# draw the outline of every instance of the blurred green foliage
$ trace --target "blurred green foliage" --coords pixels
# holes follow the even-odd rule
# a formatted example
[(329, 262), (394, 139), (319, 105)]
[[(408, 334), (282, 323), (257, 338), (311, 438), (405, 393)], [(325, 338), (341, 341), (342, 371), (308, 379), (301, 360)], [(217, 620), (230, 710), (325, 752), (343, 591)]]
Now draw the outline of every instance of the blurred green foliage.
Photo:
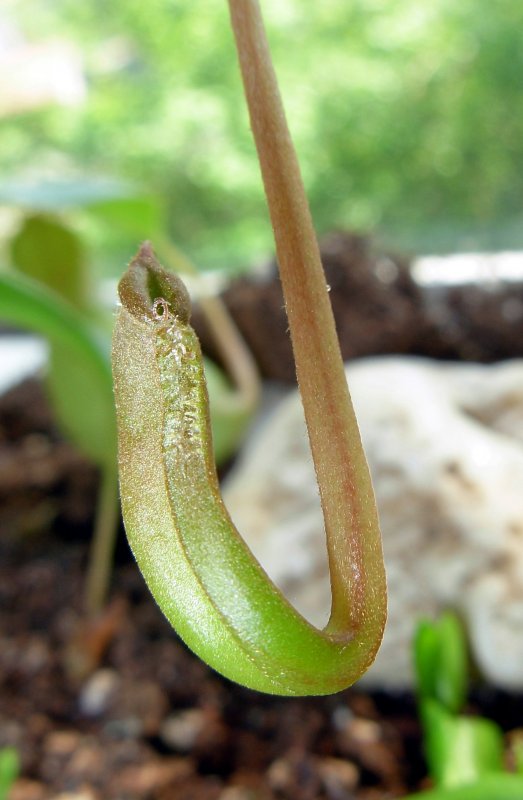
[[(421, 5), (417, 0), (321, 0), (263, 0), (276, 65), (315, 220), (320, 232), (339, 227), (378, 228), (394, 241), (426, 252), (444, 248), (522, 246), (523, 126), (521, 99), (523, 4), (518, 0), (480, 5), (472, 0), (435, 0)], [(206, 267), (248, 264), (273, 248), (259, 175), (242, 95), (225, 0), (148, 0), (85, 0), (18, 0), (10, 9), (28, 40), (65, 38), (79, 47), (88, 81), (87, 102), (75, 108), (52, 107), (3, 119), (0, 165), (4, 177), (52, 172), (80, 176), (102, 175), (135, 181), (165, 200), (171, 235), (196, 262)], [(109, 250), (102, 234), (107, 270), (116, 272), (135, 247), (124, 235), (111, 240)]]
[(59, 218), (41, 214), (33, 214), (24, 218), (20, 228), (10, 243), (11, 259), (19, 272), (47, 286), (70, 302), (73, 307), (84, 309), (87, 291), (87, 277), (82, 242)]

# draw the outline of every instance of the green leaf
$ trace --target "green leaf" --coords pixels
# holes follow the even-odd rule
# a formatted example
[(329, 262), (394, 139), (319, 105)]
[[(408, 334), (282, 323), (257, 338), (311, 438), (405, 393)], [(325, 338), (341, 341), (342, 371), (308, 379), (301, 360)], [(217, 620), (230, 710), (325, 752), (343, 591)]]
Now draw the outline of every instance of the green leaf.
[(439, 701), (448, 712), (457, 713), (463, 706), (466, 698), (468, 679), (468, 662), (466, 645), (463, 629), (457, 617), (450, 612), (442, 615), (438, 621), (432, 622), (424, 620), (419, 623), (414, 642), (414, 655), (417, 690), (421, 700), (432, 698)]
[(418, 623), (414, 638), (413, 647), (416, 687), (418, 697), (422, 700), (430, 698), (434, 699), (436, 694), (435, 688), (438, 650), (438, 636), (435, 623), (428, 620), (422, 620)]
[(435, 700), (428, 699), (422, 702), (420, 710), (425, 732), (425, 750), (430, 773), (437, 784), (446, 787), (453, 787), (471, 783), (485, 774), (503, 771), (503, 738), (500, 728), (489, 720), (477, 717), (453, 716)]
[(23, 274), (43, 284), (61, 296), (77, 308), (86, 309), (88, 305), (88, 282), (84, 249), (80, 238), (68, 227), (56, 217), (40, 214), (36, 214), (25, 218), (20, 229), (10, 243), (12, 264)]
[(113, 462), (116, 449), (116, 431), (109, 358), (104, 346), (80, 315), (59, 297), (34, 281), (14, 274), (0, 273), (0, 319), (48, 338), (51, 348), (51, 370), (49, 376), (49, 389), (59, 422), (65, 432), (89, 458), (102, 465)]
[(154, 238), (163, 227), (163, 216), (160, 203), (156, 198), (138, 195), (125, 197), (116, 197), (90, 203), (86, 206), (89, 213), (100, 219), (104, 224), (110, 228), (114, 227), (138, 240)]

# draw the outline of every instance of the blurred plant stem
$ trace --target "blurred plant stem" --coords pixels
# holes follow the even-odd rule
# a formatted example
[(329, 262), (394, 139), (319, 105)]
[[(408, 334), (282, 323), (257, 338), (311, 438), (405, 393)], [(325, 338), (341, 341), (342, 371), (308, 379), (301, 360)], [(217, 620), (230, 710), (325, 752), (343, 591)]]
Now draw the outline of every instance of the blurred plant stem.
[(105, 465), (101, 467), (93, 535), (89, 553), (84, 593), (84, 600), (85, 610), (88, 616), (94, 616), (100, 613), (106, 604), (113, 566), (115, 545), (119, 526), (120, 510), (118, 499), (118, 487), (117, 466)]

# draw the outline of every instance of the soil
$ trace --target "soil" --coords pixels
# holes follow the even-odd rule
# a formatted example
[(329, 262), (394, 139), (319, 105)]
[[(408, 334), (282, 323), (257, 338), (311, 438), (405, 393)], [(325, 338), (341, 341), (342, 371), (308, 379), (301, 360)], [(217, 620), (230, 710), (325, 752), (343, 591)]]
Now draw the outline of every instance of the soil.
[[(523, 355), (523, 283), (499, 281), (471, 284), (423, 287), (416, 283), (410, 272), (411, 261), (404, 256), (385, 250), (371, 237), (339, 232), (326, 237), (321, 244), (321, 253), (328, 283), (343, 359), (385, 354), (409, 354), (439, 359), (489, 362)], [(258, 277), (246, 276), (234, 281), (223, 294), (224, 300), (256, 359), (262, 375), (267, 378), (287, 382), (295, 382), (295, 372), (282, 293), (275, 262)], [(195, 323), (200, 337), (212, 355), (213, 349), (202, 319), (196, 314)]]
[[(21, 758), (21, 775), (11, 791), (10, 800), (327, 800), (387, 800), (428, 785), (414, 698), (410, 695), (370, 694), (357, 687), (327, 698), (286, 699), (270, 697), (235, 686), (206, 667), (188, 651), (164, 619), (144, 585), (120, 531), (110, 602), (101, 617), (87, 621), (82, 612), (82, 592), (98, 477), (95, 470), (59, 435), (39, 382), (29, 380), (0, 399), (0, 746), (16, 746)], [(420, 292), (401, 259), (374, 254), (368, 241), (354, 236), (349, 243), (333, 236), (326, 254), (337, 267), (328, 272), (339, 320), (346, 318), (348, 306), (358, 309), (367, 327), (355, 336), (356, 322), (341, 337), (352, 341), (351, 355), (373, 352), (415, 352), (420, 342), (440, 356), (449, 355), (450, 344), (425, 312)], [(266, 341), (255, 346), (264, 373), (291, 380), (294, 372), (286, 361), (285, 322), (280, 331), (273, 322), (281, 312), (281, 301), (272, 284), (266, 312), (256, 312), (257, 323), (267, 322)], [(496, 720), (507, 733), (521, 724), (523, 701), (483, 687), (472, 699), (474, 709)], [(509, 345), (497, 338), (497, 350), (483, 355), (487, 361)], [(254, 289), (245, 285), (239, 295), (250, 298)], [(243, 317), (253, 318), (251, 299)], [(355, 261), (360, 265), (353, 275), (348, 265)], [(463, 344), (454, 336), (455, 354)]]

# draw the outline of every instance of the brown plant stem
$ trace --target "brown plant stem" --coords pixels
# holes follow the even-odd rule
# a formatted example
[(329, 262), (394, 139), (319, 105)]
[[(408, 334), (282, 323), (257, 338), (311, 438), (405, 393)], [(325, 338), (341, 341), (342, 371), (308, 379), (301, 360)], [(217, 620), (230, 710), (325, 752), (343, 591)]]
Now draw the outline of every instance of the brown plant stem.
[[(318, 246), (295, 152), (287, 125), (263, 25), (259, 4), (256, 0), (228, 0), (247, 102), (272, 223), (299, 383), (324, 514), (332, 589), (332, 607), (328, 630), (334, 634), (350, 629), (353, 633), (372, 628), (379, 641), (386, 614), (386, 594), (381, 541), (372, 486), (347, 385)], [(342, 592), (343, 577), (350, 593)]]

